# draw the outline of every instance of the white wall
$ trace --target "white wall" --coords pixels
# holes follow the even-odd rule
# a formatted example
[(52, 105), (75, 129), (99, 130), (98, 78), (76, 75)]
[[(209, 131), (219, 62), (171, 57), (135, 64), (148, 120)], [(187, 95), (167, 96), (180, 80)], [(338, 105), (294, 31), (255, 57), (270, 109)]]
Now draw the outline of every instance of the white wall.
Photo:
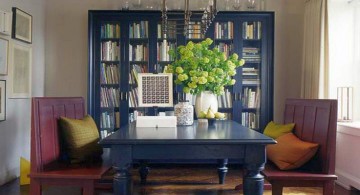
[[(88, 62), (87, 58), (88, 34), (88, 19), (87, 15), (89, 9), (118, 9), (122, 7), (124, 1), (106, 1), (90, 0), (86, 1), (76, 0), (48, 0), (46, 6), (46, 75), (45, 92), (47, 96), (87, 96), (87, 66)], [(267, 10), (271, 11), (275, 11), (275, 62), (274, 67), (275, 71), (274, 106), (274, 115), (275, 121), (281, 122), (282, 120), (285, 99), (289, 97), (300, 97), (300, 90), (302, 49), (304, 8), (304, 0), (285, 0), (269, 0), (267, 3)], [(156, 5), (155, 1), (141, 1), (147, 5)], [(170, 6), (176, 0), (168, 0)], [(131, 8), (133, 2), (129, 0)]]
[[(0, 123), (0, 185), (18, 176), (19, 176), (19, 161), (21, 156), (30, 159), (30, 99), (11, 99), (7, 98), (7, 120)], [(45, 43), (44, 45), (45, 27), (45, 14), (44, 9), (45, 7), (44, 0), (33, 0), (29, 1), (15, 0), (0, 0), (0, 10), (11, 12), (11, 7), (17, 7), (32, 15), (33, 19), (33, 42), (31, 45), (33, 53), (32, 70), (32, 96), (43, 96), (44, 92), (44, 75), (45, 71), (44, 62)], [(7, 96), (10, 90), (9, 81), (10, 75), (5, 76), (0, 76), (0, 79), (7, 80)], [(9, 36), (4, 36), (0, 35), (3, 38), (10, 40), (10, 45), (16, 41)], [(9, 68), (12, 66), (9, 63)]]

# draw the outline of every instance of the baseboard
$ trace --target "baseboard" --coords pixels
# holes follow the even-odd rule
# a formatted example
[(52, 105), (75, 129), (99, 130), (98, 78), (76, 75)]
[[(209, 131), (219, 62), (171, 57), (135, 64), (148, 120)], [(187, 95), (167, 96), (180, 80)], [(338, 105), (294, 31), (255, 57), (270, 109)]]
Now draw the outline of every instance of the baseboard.
[(6, 172), (1, 172), (0, 175), (0, 186), (19, 177), (19, 173), (20, 167), (18, 167), (8, 170), (7, 168)]
[(353, 187), (357, 189), (360, 189), (360, 178), (357, 177), (346, 172), (342, 170), (336, 169), (335, 173), (338, 177), (337, 181), (335, 182), (346, 189), (350, 190), (352, 186)]

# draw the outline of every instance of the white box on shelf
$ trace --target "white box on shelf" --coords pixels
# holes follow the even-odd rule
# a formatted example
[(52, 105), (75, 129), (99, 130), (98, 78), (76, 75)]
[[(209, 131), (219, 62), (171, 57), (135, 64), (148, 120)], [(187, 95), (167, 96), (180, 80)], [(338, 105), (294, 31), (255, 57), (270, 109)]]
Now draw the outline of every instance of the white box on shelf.
[(0, 11), (0, 33), (6, 35), (11, 35), (11, 29), (12, 13), (10, 12)]
[(177, 123), (177, 121), (176, 116), (138, 116), (136, 122), (136, 127), (153, 127), (151, 128), (158, 127), (176, 127)]

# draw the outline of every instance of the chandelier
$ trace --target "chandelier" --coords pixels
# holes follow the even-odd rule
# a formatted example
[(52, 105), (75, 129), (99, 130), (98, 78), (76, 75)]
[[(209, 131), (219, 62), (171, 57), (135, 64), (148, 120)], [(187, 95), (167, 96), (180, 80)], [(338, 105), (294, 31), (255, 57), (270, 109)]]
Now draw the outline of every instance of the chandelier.
[[(182, 14), (178, 12), (167, 12), (166, 0), (163, 0), (162, 3), (162, 35), (165, 40), (168, 36), (166, 35), (171, 31), (176, 34), (182, 34), (187, 37), (195, 35), (204, 35), (214, 19), (217, 13), (216, 4), (216, 0), (210, 0), (204, 11), (202, 12), (194, 11), (193, 13), (190, 9), (189, 2), (191, 0), (184, 0), (185, 6), (183, 14), (183, 20), (178, 18), (174, 19), (169, 19), (168, 15), (172, 14), (177, 15)], [(196, 18), (191, 16), (201, 15), (201, 17), (197, 16)]]

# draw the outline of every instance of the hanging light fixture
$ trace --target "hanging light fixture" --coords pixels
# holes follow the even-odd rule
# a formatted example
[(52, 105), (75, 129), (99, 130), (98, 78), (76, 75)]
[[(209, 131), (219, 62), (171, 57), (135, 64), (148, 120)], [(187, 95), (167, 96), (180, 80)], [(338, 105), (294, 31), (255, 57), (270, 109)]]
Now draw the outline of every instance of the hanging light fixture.
[[(166, 0), (162, 0), (162, 36), (166, 39), (169, 31), (172, 31), (177, 34), (182, 34), (185, 36), (189, 37), (189, 35), (201, 34), (205, 34), (208, 28), (209, 28), (217, 13), (216, 0), (210, 0), (203, 13), (199, 12), (191, 12), (190, 7), (189, 0), (184, 0), (185, 5), (183, 15), (183, 22), (181, 22), (179, 18), (175, 19), (169, 19), (168, 16), (170, 14), (180, 15), (181, 13), (176, 12), (172, 13), (173, 12), (168, 12), (166, 4)], [(197, 15), (202, 13), (202, 17), (192, 17), (192, 15)], [(170, 25), (169, 26), (169, 21), (176, 21)], [(196, 23), (201, 23), (199, 24)]]

